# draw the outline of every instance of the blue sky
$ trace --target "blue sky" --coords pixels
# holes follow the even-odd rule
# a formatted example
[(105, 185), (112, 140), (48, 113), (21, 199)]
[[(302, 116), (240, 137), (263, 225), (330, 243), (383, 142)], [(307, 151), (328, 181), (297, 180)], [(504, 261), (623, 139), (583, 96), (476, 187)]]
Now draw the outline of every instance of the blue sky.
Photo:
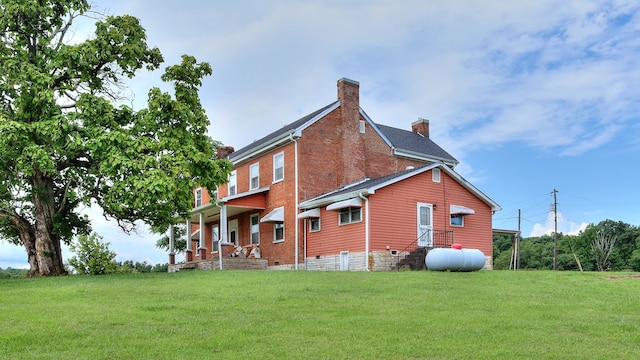
[[(637, 185), (640, 173), (640, 3), (633, 1), (544, 0), (498, 1), (319, 1), (276, 0), (198, 1), (95, 0), (94, 10), (109, 14), (130, 14), (139, 18), (147, 31), (149, 44), (160, 48), (168, 65), (178, 62), (182, 53), (210, 63), (215, 73), (205, 81), (200, 93), (211, 122), (209, 136), (238, 148), (335, 100), (337, 80), (344, 77), (360, 82), (361, 106), (375, 122), (406, 129), (419, 117), (430, 119), (431, 137), (462, 163), (455, 169), (504, 208), (494, 216), (494, 228), (516, 229), (518, 209), (522, 209), (522, 231), (525, 238), (553, 231), (552, 190), (557, 188), (559, 232), (576, 233), (587, 224), (609, 219), (640, 225), (640, 192)], [(128, 236), (100, 216), (98, 209), (84, 209), (94, 219), (94, 228), (118, 255), (118, 260), (168, 262), (167, 254), (154, 248), (157, 235), (150, 235), (143, 225), (137, 235)], [(142, 74), (130, 82), (130, 104), (142, 107), (149, 87), (160, 86), (160, 71)], [(26, 266), (26, 256), (21, 248), (0, 243), (0, 267)], [(76, 26), (74, 40), (83, 40), (89, 21)]]

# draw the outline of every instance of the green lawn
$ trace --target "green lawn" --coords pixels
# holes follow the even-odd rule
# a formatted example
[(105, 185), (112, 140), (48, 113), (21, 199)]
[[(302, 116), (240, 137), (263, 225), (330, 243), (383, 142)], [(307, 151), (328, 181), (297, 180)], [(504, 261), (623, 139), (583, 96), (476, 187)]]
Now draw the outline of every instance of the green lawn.
[(494, 359), (498, 358), (553, 359), (637, 359), (640, 355), (640, 278), (626, 277), (611, 279), (612, 274), (533, 271), (487, 271), (470, 273), (410, 272), (363, 273), (359, 272), (250, 271), (193, 271), (171, 274), (143, 274), (0, 280), (0, 359), (184, 359), (231, 358), (254, 359), (296, 358), (363, 359)]

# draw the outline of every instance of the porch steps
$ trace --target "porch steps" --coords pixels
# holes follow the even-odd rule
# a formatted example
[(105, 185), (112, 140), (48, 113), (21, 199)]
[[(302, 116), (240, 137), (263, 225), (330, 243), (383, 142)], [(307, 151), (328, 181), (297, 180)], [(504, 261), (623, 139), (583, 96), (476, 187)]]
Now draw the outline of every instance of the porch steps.
[(398, 262), (398, 270), (404, 270), (402, 269), (413, 270), (426, 270), (425, 258), (428, 252), (429, 248), (425, 247), (417, 247), (408, 254)]

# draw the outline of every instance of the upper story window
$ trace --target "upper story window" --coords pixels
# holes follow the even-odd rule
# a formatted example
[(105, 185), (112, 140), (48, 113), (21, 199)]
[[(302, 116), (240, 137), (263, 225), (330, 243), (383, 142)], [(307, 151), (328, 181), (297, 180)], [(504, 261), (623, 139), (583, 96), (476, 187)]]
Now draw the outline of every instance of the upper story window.
[(359, 129), (360, 133), (364, 134), (365, 132), (365, 122), (364, 120), (360, 120), (359, 123)]
[(441, 181), (441, 171), (439, 168), (435, 168), (433, 169), (432, 170), (432, 181), (438, 183)]
[(340, 210), (339, 217), (339, 224), (341, 225), (353, 223), (362, 221), (361, 220), (361, 208), (353, 207), (348, 207), (350, 208), (345, 208)]
[(229, 176), (228, 191), (230, 196), (233, 195), (235, 195), (237, 192), (237, 173), (235, 170), (231, 172)]
[(202, 188), (198, 188), (194, 190), (195, 202), (195, 207), (200, 207), (202, 204)]
[(250, 190), (257, 189), (259, 186), (259, 163), (257, 163), (250, 166)]
[(273, 183), (284, 180), (284, 153), (282, 152), (275, 155), (274, 154), (273, 161), (273, 172)]

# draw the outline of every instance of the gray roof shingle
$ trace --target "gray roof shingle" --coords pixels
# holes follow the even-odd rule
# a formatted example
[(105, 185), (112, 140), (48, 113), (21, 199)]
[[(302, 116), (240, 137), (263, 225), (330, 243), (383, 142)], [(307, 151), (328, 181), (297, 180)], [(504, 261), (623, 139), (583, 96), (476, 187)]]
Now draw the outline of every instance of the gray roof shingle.
[(405, 150), (438, 158), (444, 160), (452, 161), (456, 163), (458, 162), (455, 158), (430, 139), (414, 132), (391, 127), (386, 125), (376, 124), (376, 125), (392, 144), (396, 149)]
[[(379, 124), (375, 124), (383, 135), (387, 138), (396, 149), (404, 150), (445, 161), (458, 162), (455, 158), (439, 146), (429, 138), (413, 132)], [(258, 140), (235, 151), (228, 157), (232, 161), (241, 157), (242, 155), (258, 149), (263, 145), (266, 144), (284, 134), (294, 130), (300, 127), (318, 115), (335, 105), (336, 101), (305, 116), (269, 134)]]

